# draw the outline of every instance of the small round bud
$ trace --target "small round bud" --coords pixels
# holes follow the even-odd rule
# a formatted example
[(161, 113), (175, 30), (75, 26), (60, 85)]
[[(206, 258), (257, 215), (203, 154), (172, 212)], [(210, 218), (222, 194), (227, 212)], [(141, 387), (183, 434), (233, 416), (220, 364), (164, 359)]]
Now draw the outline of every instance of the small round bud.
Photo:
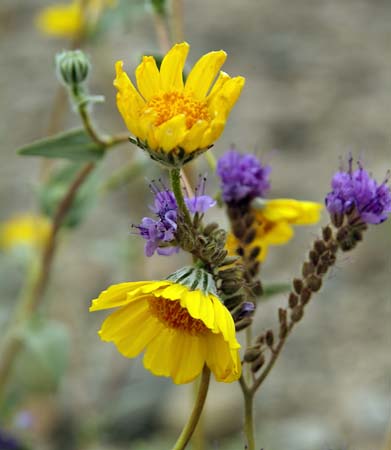
[(290, 308), (292, 308), (292, 309), (296, 307), (298, 303), (298, 296), (292, 292), (289, 295), (288, 303)]
[(56, 55), (56, 65), (58, 74), (62, 82), (69, 86), (73, 86), (81, 83), (85, 81), (88, 75), (90, 68), (90, 63), (86, 55), (80, 50), (74, 50), (72, 51), (65, 51)]
[(252, 248), (250, 253), (249, 255), (249, 259), (254, 260), (259, 256), (261, 249), (259, 246), (256, 246)]
[(291, 316), (292, 321), (294, 322), (298, 322), (303, 317), (304, 311), (303, 307), (301, 305), (297, 305), (293, 310)]
[(244, 243), (248, 245), (252, 243), (256, 236), (256, 230), (252, 228), (252, 229), (249, 230), (244, 237)]
[(311, 275), (311, 276), (307, 278), (306, 282), (308, 287), (312, 292), (316, 292), (319, 291), (322, 285), (322, 279), (319, 277), (315, 275)]
[(324, 241), (328, 242), (331, 239), (332, 235), (332, 230), (330, 226), (327, 226), (322, 229), (322, 234)]
[(319, 252), (318, 254), (315, 250), (311, 250), (309, 253), (309, 259), (313, 265), (314, 263), (315, 267), (318, 263), (319, 261)]
[(325, 243), (321, 240), (316, 240), (314, 244), (314, 250), (319, 254), (321, 254), (325, 252), (326, 251), (326, 247)]
[(304, 288), (302, 292), (301, 291), (300, 300), (301, 304), (305, 305), (306, 304), (308, 303), (311, 297), (311, 291), (308, 287)]
[(245, 318), (235, 324), (235, 329), (237, 332), (242, 330), (246, 328), (250, 325), (252, 324), (252, 318), (250, 317), (245, 317)]
[(311, 274), (314, 273), (315, 269), (315, 268), (312, 262), (304, 262), (303, 266), (302, 267), (302, 274), (305, 278)]

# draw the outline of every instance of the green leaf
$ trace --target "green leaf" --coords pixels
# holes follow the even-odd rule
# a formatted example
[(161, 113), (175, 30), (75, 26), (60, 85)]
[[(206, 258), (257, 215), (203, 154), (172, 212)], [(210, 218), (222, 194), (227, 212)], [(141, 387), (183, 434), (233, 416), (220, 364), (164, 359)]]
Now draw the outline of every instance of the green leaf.
[(54, 321), (47, 321), (41, 319), (32, 321), (23, 331), (22, 337), (24, 344), (24, 348), (18, 359), (13, 375), (19, 387), (40, 391), (52, 391), (56, 389), (67, 367), (69, 358), (70, 342), (69, 330), (62, 323)]
[[(51, 177), (42, 187), (39, 193), (41, 211), (46, 215), (53, 218), (59, 204), (64, 197), (69, 188), (69, 186), (74, 180), (77, 174), (84, 164), (77, 163), (71, 163), (54, 172)], [(63, 223), (64, 226), (71, 228), (80, 224), (88, 211), (93, 205), (96, 199), (98, 190), (99, 176), (96, 169), (82, 185), (78, 191), (71, 207)]]
[(288, 293), (291, 288), (291, 284), (289, 283), (270, 283), (272, 284), (264, 285), (263, 288), (263, 293), (260, 298), (261, 302), (262, 300), (266, 300), (270, 298), (279, 294)]
[(39, 156), (49, 158), (63, 158), (74, 161), (95, 161), (101, 159), (105, 152), (104, 147), (93, 141), (83, 129), (75, 129), (33, 142), (17, 150), (20, 155), (29, 156)]

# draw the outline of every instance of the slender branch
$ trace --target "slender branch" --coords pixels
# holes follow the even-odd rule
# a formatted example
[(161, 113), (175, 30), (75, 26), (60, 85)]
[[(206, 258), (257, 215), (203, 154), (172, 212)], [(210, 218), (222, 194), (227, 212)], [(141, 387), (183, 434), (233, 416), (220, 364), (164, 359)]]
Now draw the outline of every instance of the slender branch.
[(244, 429), (246, 437), (247, 443), (247, 450), (255, 450), (254, 420), (253, 415), (254, 406), (253, 408), (254, 397), (253, 393), (249, 391), (244, 392), (244, 401), (245, 411), (244, 416), (245, 420)]
[(172, 450), (183, 450), (189, 442), (193, 434), (203, 409), (207, 394), (209, 386), (210, 376), (210, 369), (206, 366), (204, 366), (200, 383), (198, 394), (190, 417), (182, 432)]
[(60, 203), (53, 218), (51, 232), (45, 244), (42, 254), (39, 268), (33, 281), (31, 288), (23, 300), (15, 322), (12, 326), (8, 335), (8, 339), (5, 344), (2, 357), (0, 363), (0, 400), (4, 394), (5, 388), (14, 363), (19, 352), (23, 346), (23, 341), (20, 334), (20, 330), (25, 322), (35, 313), (41, 302), (48, 283), (57, 242), (57, 236), (66, 216), (72, 205), (78, 190), (91, 172), (95, 168), (95, 163), (88, 163), (79, 172)]

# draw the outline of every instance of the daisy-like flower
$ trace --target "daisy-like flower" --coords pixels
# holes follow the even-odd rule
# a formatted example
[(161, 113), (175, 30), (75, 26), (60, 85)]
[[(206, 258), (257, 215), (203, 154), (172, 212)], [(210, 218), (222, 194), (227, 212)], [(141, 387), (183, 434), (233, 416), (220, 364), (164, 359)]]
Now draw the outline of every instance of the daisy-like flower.
[(74, 0), (70, 3), (66, 4), (57, 4), (49, 6), (41, 11), (36, 18), (36, 24), (38, 29), (49, 36), (68, 38), (72, 38), (82, 33), (85, 27), (91, 28), (95, 26), (99, 19), (105, 7), (116, 5), (116, 0), (87, 0), (83, 8), (81, 4), (81, 0)]
[(28, 214), (21, 214), (10, 219), (0, 225), (0, 248), (7, 250), (22, 246), (26, 246), (34, 248), (42, 248), (49, 236), (51, 228), (51, 222), (47, 217), (38, 215)]
[[(224, 51), (213, 51), (202, 56), (193, 67), (184, 84), (183, 71), (190, 45), (184, 42), (176, 45), (165, 55), (159, 70), (154, 57), (145, 55), (135, 73), (138, 91), (124, 71), (122, 61), (116, 62), (116, 77), (114, 84), (117, 89), (117, 105), (127, 127), (136, 138), (139, 146), (148, 152), (153, 159), (170, 166), (179, 166), (191, 160), (198, 154), (207, 150), (220, 137), (232, 108), (238, 99), (245, 81), (243, 77), (232, 78), (220, 70), (227, 56)], [(212, 85), (217, 76), (216, 83)]]
[(238, 350), (240, 346), (236, 339), (234, 322), (229, 312), (216, 295), (215, 287), (210, 275), (200, 269), (184, 268), (163, 281), (144, 281), (123, 283), (111, 286), (92, 302), (91, 311), (113, 308), (118, 308), (103, 323), (99, 333), (101, 340), (114, 343), (121, 355), (133, 359), (145, 350), (143, 362), (146, 369), (151, 371), (154, 375), (171, 377), (175, 384), (187, 383), (195, 379), (201, 372), (205, 364), (211, 369), (217, 381), (230, 382), (237, 380), (241, 373), (241, 365)]
[(391, 212), (391, 192), (386, 180), (380, 184), (365, 170), (360, 162), (358, 162), (358, 168), (353, 171), (353, 159), (350, 157), (347, 171), (342, 169), (333, 176), (331, 185), (333, 190), (326, 196), (325, 202), (327, 209), (332, 216), (338, 215), (342, 216), (354, 210), (360, 217), (363, 222), (369, 224), (378, 224), (386, 220)]

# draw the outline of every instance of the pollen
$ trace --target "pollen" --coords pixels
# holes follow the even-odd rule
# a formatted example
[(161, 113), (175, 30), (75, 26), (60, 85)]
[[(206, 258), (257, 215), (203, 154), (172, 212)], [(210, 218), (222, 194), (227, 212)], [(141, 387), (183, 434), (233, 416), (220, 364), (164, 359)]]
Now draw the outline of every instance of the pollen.
[(201, 320), (192, 318), (187, 310), (180, 305), (179, 301), (173, 301), (160, 297), (152, 297), (148, 299), (150, 312), (161, 322), (169, 328), (172, 328), (176, 330), (184, 331), (190, 334), (195, 335), (203, 334), (209, 330)]
[(184, 114), (186, 118), (186, 128), (191, 129), (196, 122), (200, 120), (210, 121), (210, 115), (206, 101), (200, 101), (185, 93), (173, 91), (175, 92), (166, 92), (159, 95), (156, 95), (149, 100), (143, 108), (143, 112), (147, 114), (153, 112), (156, 114), (155, 126), (159, 126), (172, 118), (180, 114)]

